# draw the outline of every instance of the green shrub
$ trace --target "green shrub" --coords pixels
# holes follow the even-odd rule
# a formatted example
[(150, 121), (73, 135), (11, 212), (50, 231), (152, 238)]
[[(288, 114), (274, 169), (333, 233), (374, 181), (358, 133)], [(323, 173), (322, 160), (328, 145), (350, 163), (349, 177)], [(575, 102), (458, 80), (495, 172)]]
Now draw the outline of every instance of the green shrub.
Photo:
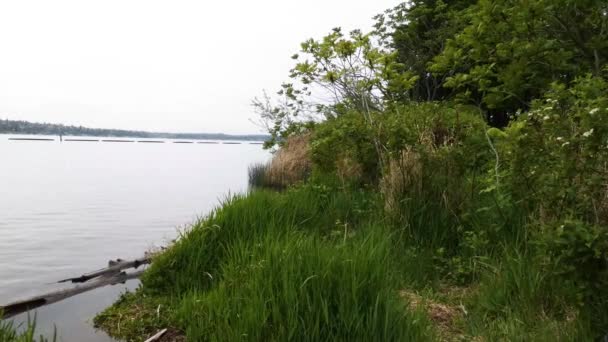
[[(329, 173), (344, 173), (347, 177), (360, 178), (353, 181), (373, 184), (378, 180), (380, 156), (374, 142), (375, 132), (374, 128), (367, 123), (362, 115), (356, 112), (348, 112), (336, 118), (331, 118), (314, 129), (311, 144), (312, 160), (316, 168), (322, 172)], [(355, 173), (340, 169), (341, 163), (344, 159), (357, 165)]]
[(469, 108), (436, 103), (422, 103), (394, 108), (382, 121), (382, 134), (388, 153), (388, 163), (383, 171), (381, 189), (385, 199), (387, 213), (395, 220), (394, 224), (404, 226), (416, 245), (428, 246), (432, 248), (442, 248), (448, 256), (454, 253), (462, 240), (464, 232), (476, 224), (477, 210), (480, 206), (489, 204), (484, 196), (479, 195), (485, 185), (482, 181), (491, 157), (491, 150), (485, 138), (486, 125), (477, 111)]
[(543, 100), (535, 101), (530, 112), (521, 114), (507, 129), (507, 138), (500, 144), (501, 156), (508, 167), (503, 174), (506, 185), (513, 197), (513, 201), (542, 221), (551, 222), (553, 218), (568, 217), (581, 217), (584, 221), (608, 225), (608, 83), (600, 78), (585, 77), (578, 79), (571, 88), (557, 83)]
[(543, 256), (547, 263), (552, 265), (552, 272), (562, 278), (564, 282), (574, 283), (586, 297), (597, 298), (596, 294), (602, 294), (608, 283), (608, 232), (605, 227), (587, 224), (577, 220), (565, 220), (557, 223), (543, 225), (538, 227), (533, 242), (536, 246), (539, 254)]

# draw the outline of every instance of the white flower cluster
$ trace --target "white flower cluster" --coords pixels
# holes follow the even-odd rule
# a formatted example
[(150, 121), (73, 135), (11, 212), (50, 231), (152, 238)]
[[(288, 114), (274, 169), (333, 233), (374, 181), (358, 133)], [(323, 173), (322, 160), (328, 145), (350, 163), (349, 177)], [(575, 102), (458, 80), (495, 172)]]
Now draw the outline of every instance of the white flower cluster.
[[(571, 143), (567, 141), (566, 141), (561, 144), (561, 146), (562, 148), (567, 146)], [(565, 141), (564, 140), (564, 138), (560, 136), (558, 137), (556, 137), (556, 141), (559, 142)]]
[(590, 130), (583, 133), (582, 136), (586, 138), (590, 137), (593, 134), (594, 130), (593, 128), (591, 129)]

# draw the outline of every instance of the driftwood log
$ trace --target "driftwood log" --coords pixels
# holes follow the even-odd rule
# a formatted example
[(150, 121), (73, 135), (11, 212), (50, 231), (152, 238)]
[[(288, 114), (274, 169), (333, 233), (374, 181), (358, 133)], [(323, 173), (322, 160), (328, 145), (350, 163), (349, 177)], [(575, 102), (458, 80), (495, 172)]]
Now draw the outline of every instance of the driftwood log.
[(66, 279), (59, 281), (59, 283), (69, 282), (76, 283), (84, 283), (71, 288), (58, 290), (42, 295), (0, 306), (0, 319), (6, 319), (27, 311), (64, 300), (71, 297), (100, 287), (122, 283), (128, 280), (139, 278), (143, 274), (143, 270), (141, 270), (130, 273), (123, 272), (123, 270), (131, 268), (137, 268), (142, 265), (150, 263), (150, 258), (142, 258), (130, 261), (126, 261), (119, 259), (115, 261), (110, 261), (108, 267), (100, 270), (83, 275), (79, 277)]
[(100, 270), (85, 274), (75, 278), (71, 278), (65, 279), (58, 281), (58, 283), (73, 282), (71, 283), (82, 283), (101, 276), (106, 276), (116, 274), (123, 270), (131, 268), (137, 268), (142, 265), (149, 264), (152, 260), (148, 257), (144, 257), (130, 261), (119, 259), (115, 260), (110, 260), (107, 268), (100, 269)]
[(158, 340), (166, 333), (168, 329), (163, 329), (156, 334), (151, 337), (144, 342), (153, 342)]

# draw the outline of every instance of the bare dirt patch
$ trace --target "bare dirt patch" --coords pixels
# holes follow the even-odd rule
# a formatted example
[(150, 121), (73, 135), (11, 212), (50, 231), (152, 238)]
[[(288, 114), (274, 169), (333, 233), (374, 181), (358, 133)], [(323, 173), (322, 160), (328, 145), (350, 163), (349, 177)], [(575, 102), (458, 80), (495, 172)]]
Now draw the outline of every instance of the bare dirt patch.
[(407, 290), (401, 290), (400, 295), (407, 300), (410, 309), (415, 310), (422, 310), (427, 313), (428, 317), (435, 325), (439, 334), (439, 338), (443, 341), (462, 341), (465, 337), (461, 328), (459, 328), (458, 322), (463, 320), (467, 313), (463, 305), (450, 305), (427, 298), (425, 298), (414, 292)]

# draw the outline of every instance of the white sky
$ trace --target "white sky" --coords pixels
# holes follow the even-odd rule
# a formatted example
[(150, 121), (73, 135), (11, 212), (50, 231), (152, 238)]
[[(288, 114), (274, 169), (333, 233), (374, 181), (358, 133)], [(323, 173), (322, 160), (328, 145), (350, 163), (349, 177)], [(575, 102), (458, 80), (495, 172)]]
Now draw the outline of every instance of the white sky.
[(181, 132), (257, 133), (261, 130), (248, 120), (255, 116), (250, 105), (252, 99), (265, 89), (272, 94), (288, 79), (288, 71), (294, 62), (289, 57), (299, 51), (299, 43), (310, 37), (320, 38), (334, 27), (341, 27), (346, 31), (356, 28), (370, 29), (374, 15), (398, 4), (399, 0), (248, 0), (231, 1), (141, 0), (5, 0), (0, 2), (0, 118), (72, 124), (95, 127)]

